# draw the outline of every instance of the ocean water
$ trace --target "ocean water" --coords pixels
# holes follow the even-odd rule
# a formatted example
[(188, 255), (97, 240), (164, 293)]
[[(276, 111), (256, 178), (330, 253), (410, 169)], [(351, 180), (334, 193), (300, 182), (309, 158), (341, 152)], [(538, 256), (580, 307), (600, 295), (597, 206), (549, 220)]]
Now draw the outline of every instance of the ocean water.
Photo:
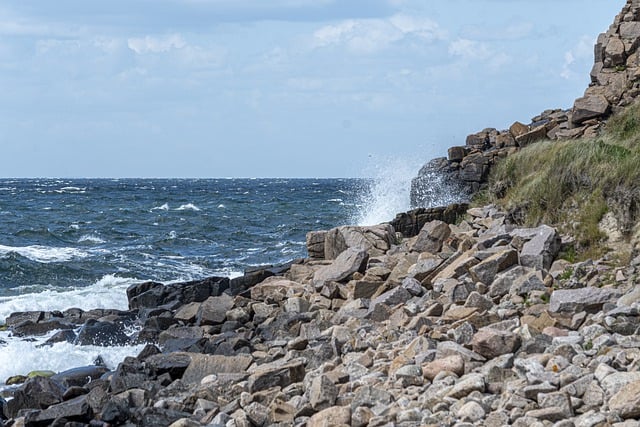
[[(408, 208), (409, 172), (405, 178), (384, 173), (379, 179), (98, 179), (0, 179), (0, 322), (12, 312), (32, 310), (63, 310), (70, 307), (127, 309), (126, 288), (136, 282), (151, 280), (167, 283), (197, 279), (215, 275), (234, 277), (242, 274), (246, 267), (283, 263), (306, 255), (305, 236), (307, 232), (349, 224), (370, 225), (393, 219), (395, 213)], [(22, 374), (37, 369), (62, 370), (92, 363), (98, 355), (114, 367), (124, 356), (137, 354), (142, 346), (108, 348), (59, 344), (44, 348), (39, 346), (48, 336), (32, 341), (13, 337), (7, 332), (0, 332), (0, 385), (9, 375)]]

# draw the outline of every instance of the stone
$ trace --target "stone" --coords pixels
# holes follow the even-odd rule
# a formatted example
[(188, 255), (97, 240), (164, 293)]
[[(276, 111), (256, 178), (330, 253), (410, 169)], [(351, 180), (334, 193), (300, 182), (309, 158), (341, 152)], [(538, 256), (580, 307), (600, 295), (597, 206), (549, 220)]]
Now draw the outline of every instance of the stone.
[(625, 48), (624, 44), (620, 38), (616, 37), (611, 37), (608, 42), (605, 49), (605, 60), (608, 60), (613, 67), (624, 64), (625, 60)]
[(26, 425), (51, 425), (55, 420), (64, 418), (76, 421), (88, 422), (92, 417), (93, 413), (91, 408), (87, 402), (86, 396), (80, 396), (73, 399), (53, 405), (41, 411), (31, 412), (26, 415), (25, 419)]
[(576, 99), (573, 109), (572, 118), (574, 123), (579, 124), (593, 118), (601, 117), (608, 113), (610, 108), (609, 102), (607, 100), (603, 95), (592, 95)]
[(474, 401), (470, 401), (461, 406), (457, 412), (457, 416), (461, 421), (465, 422), (476, 423), (483, 419), (486, 415), (484, 408), (478, 403)]
[(582, 311), (593, 312), (600, 310), (605, 303), (610, 302), (615, 302), (620, 296), (620, 291), (615, 289), (607, 288), (586, 287), (577, 289), (561, 289), (553, 291), (550, 298), (549, 307), (550, 314), (575, 314)]
[(334, 406), (338, 394), (338, 390), (331, 380), (325, 375), (320, 375), (313, 380), (309, 389), (309, 401), (312, 407), (315, 411), (319, 411)]
[(328, 260), (336, 259), (341, 253), (350, 248), (366, 251), (369, 256), (377, 256), (384, 255), (391, 247), (395, 241), (395, 229), (389, 224), (382, 224), (373, 226), (344, 226), (335, 228), (327, 231), (324, 237), (324, 258)]
[(410, 251), (436, 253), (440, 251), (443, 243), (451, 234), (451, 230), (448, 224), (442, 221), (437, 220), (426, 223), (419, 233), (416, 239), (410, 247)]
[(471, 342), (471, 346), (473, 351), (489, 359), (505, 354), (514, 353), (520, 346), (521, 342), (520, 338), (517, 334), (510, 332), (487, 327), (485, 328), (481, 328), (474, 336)]
[(447, 394), (447, 396), (452, 398), (459, 399), (464, 397), (475, 391), (478, 391), (484, 394), (486, 386), (484, 377), (482, 374), (472, 373), (473, 374), (468, 374), (460, 378), (456, 384), (453, 387)]
[(541, 275), (539, 271), (531, 271), (523, 275), (522, 275), (515, 280), (509, 290), (509, 294), (514, 295), (527, 296), (533, 291), (547, 291), (544, 283), (541, 279)]
[(88, 319), (79, 332), (74, 343), (78, 345), (115, 346), (121, 346), (129, 343), (129, 338), (124, 331), (124, 326), (116, 323), (99, 321), (94, 319)]
[(334, 407), (327, 408), (313, 415), (307, 422), (307, 427), (322, 427), (345, 426), (351, 425), (351, 408), (348, 406), (332, 406)]
[(468, 270), (472, 278), (477, 282), (481, 282), (489, 286), (494, 281), (496, 274), (518, 263), (518, 255), (516, 250), (512, 249), (508, 249), (497, 253), (482, 261)]
[(283, 364), (263, 365), (256, 368), (249, 376), (247, 385), (249, 393), (253, 393), (273, 387), (285, 387), (293, 383), (298, 382), (303, 380), (306, 372), (302, 360), (293, 360)]
[(636, 380), (628, 384), (621, 389), (610, 398), (608, 404), (610, 410), (624, 419), (640, 417), (640, 381)]
[(454, 147), (450, 147), (448, 150), (448, 160), (451, 162), (460, 162), (467, 154), (467, 148), (464, 146), (456, 146)]
[(514, 138), (520, 147), (524, 147), (530, 144), (546, 139), (547, 135), (547, 130), (546, 126), (542, 125), (534, 128)]
[(200, 306), (197, 316), (197, 324), (201, 326), (208, 325), (215, 325), (223, 323), (226, 319), (226, 314), (233, 306), (233, 298), (228, 295), (223, 295), (221, 296), (216, 296), (208, 297)]
[(561, 241), (560, 237), (555, 229), (546, 225), (542, 225), (534, 230), (535, 234), (533, 238), (524, 244), (520, 253), (520, 264), (527, 267), (549, 270), (560, 249)]
[(422, 369), (424, 377), (431, 381), (441, 372), (451, 372), (459, 376), (464, 374), (465, 361), (460, 355), (452, 355), (450, 356), (444, 357), (425, 364)]
[(20, 409), (32, 408), (33, 409), (45, 409), (50, 406), (60, 403), (63, 399), (64, 389), (61, 385), (47, 377), (42, 377), (38, 376), (29, 379), (22, 385), (14, 391), (13, 398), (7, 402), (6, 412), (9, 417), (15, 417)]
[(309, 258), (314, 259), (325, 259), (325, 250), (324, 252), (325, 238), (327, 232), (325, 229), (320, 231), (311, 231), (306, 234), (306, 245)]
[(279, 303), (290, 297), (303, 292), (305, 288), (302, 284), (279, 277), (271, 277), (261, 283), (254, 286), (250, 290), (251, 299), (257, 301), (261, 301), (269, 303)]
[(367, 385), (361, 387), (356, 391), (351, 404), (351, 408), (364, 407), (375, 407), (379, 405), (390, 405), (394, 400), (393, 395), (385, 390), (380, 388)]
[(322, 288), (326, 282), (333, 281), (339, 282), (350, 277), (354, 273), (362, 270), (366, 264), (368, 258), (368, 254), (366, 250), (355, 248), (349, 248), (342, 252), (330, 265), (322, 267), (314, 274), (313, 281), (314, 286), (318, 289)]
[(511, 135), (515, 138), (525, 134), (529, 131), (529, 127), (517, 121), (510, 126), (509, 131)]
[(252, 356), (248, 355), (227, 356), (219, 355), (189, 354), (191, 361), (187, 367), (182, 377), (182, 381), (186, 383), (200, 383), (202, 379), (211, 374), (228, 374), (245, 373), (253, 361)]

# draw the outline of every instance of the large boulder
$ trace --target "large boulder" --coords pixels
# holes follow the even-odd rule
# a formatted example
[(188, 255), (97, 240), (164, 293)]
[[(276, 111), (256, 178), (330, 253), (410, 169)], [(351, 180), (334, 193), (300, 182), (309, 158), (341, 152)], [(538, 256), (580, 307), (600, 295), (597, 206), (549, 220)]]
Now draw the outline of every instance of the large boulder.
[(575, 103), (574, 103), (572, 119), (574, 123), (579, 124), (593, 118), (601, 117), (608, 113), (610, 108), (609, 102), (607, 100), (604, 95), (591, 95), (576, 99)]
[(368, 254), (366, 250), (358, 248), (348, 248), (343, 252), (330, 264), (319, 269), (314, 275), (313, 282), (316, 289), (322, 288), (326, 282), (334, 281), (339, 282), (350, 277), (354, 273), (361, 270), (365, 267), (368, 258)]
[(37, 376), (28, 380), (14, 392), (13, 398), (7, 402), (7, 415), (12, 418), (16, 416), (19, 410), (27, 408), (34, 409), (45, 409), (52, 405), (58, 404), (63, 401), (64, 388), (58, 383), (49, 378)]
[(395, 242), (395, 231), (390, 224), (381, 224), (373, 226), (344, 226), (335, 228), (326, 232), (324, 243), (324, 255), (325, 259), (336, 259), (343, 252), (349, 248), (361, 249), (367, 251), (370, 256), (379, 256), (385, 254)]
[(561, 240), (559, 235), (555, 229), (546, 225), (543, 225), (533, 230), (535, 233), (532, 239), (524, 244), (520, 253), (520, 264), (527, 267), (548, 270), (551, 266), (560, 249), (561, 244)]
[(417, 252), (425, 252), (436, 253), (440, 251), (444, 241), (451, 235), (451, 230), (448, 224), (442, 221), (436, 220), (425, 224), (410, 248), (410, 250)]
[(599, 311), (606, 302), (614, 302), (621, 296), (621, 292), (615, 289), (607, 288), (586, 287), (584, 288), (555, 290), (551, 295), (549, 306), (549, 312), (559, 314), (572, 315), (582, 311), (593, 312)]
[(74, 343), (78, 345), (112, 346), (120, 346), (128, 344), (130, 340), (124, 330), (124, 326), (119, 323), (100, 321), (93, 319), (88, 319), (80, 330), (76, 338)]

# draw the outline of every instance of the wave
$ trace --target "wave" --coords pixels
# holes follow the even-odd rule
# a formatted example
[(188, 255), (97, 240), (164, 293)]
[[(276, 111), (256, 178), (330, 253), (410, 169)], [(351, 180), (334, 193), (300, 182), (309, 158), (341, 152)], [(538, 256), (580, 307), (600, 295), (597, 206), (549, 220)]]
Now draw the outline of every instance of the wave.
[(196, 211), (200, 211), (201, 209), (195, 205), (191, 203), (187, 203), (189, 204), (184, 204), (175, 210), (178, 211), (182, 211), (189, 210)]
[(106, 243), (107, 242), (103, 239), (95, 235), (91, 234), (81, 236), (78, 240), (78, 243), (82, 243), (86, 242), (98, 244)]
[(164, 203), (163, 205), (156, 207), (152, 208), (151, 211), (158, 210), (167, 211), (169, 210), (169, 206), (168, 203)]
[(128, 310), (128, 302), (126, 294), (126, 290), (130, 285), (141, 282), (141, 280), (130, 278), (124, 278), (113, 275), (106, 275), (88, 287), (70, 288), (51, 288), (35, 293), (26, 293), (16, 296), (0, 297), (0, 320), (5, 318), (14, 312), (37, 310), (48, 311), (58, 310), (62, 311), (71, 308), (79, 308), (86, 310), (97, 308), (111, 308), (123, 310)]
[(0, 245), (0, 256), (6, 255), (14, 253), (36, 262), (44, 263), (65, 262), (76, 259), (80, 259), (88, 257), (89, 253), (75, 248), (63, 247), (52, 247), (36, 245), (21, 247), (16, 247)]

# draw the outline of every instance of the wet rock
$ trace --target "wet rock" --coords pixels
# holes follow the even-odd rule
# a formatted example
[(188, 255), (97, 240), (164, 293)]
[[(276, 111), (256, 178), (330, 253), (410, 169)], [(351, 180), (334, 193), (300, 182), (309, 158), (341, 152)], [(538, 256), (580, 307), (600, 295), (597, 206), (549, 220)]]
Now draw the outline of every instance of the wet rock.
[(74, 368), (58, 373), (52, 376), (51, 379), (66, 388), (74, 386), (83, 387), (92, 381), (102, 377), (105, 373), (109, 372), (109, 369), (103, 366), (97, 366), (90, 366)]
[(94, 319), (88, 319), (80, 330), (74, 343), (77, 345), (113, 346), (125, 345), (129, 343), (129, 338), (124, 331), (124, 326), (116, 323), (99, 321)]
[(29, 379), (15, 391), (11, 400), (7, 402), (7, 415), (10, 417), (15, 417), (20, 409), (45, 409), (52, 405), (62, 402), (64, 389), (61, 385), (47, 377), (35, 377)]
[(30, 426), (51, 425), (56, 420), (64, 418), (69, 422), (71, 421), (85, 423), (91, 419), (93, 414), (91, 408), (87, 402), (86, 396), (80, 396), (73, 399), (50, 406), (46, 409), (28, 413), (25, 418), (25, 425)]

